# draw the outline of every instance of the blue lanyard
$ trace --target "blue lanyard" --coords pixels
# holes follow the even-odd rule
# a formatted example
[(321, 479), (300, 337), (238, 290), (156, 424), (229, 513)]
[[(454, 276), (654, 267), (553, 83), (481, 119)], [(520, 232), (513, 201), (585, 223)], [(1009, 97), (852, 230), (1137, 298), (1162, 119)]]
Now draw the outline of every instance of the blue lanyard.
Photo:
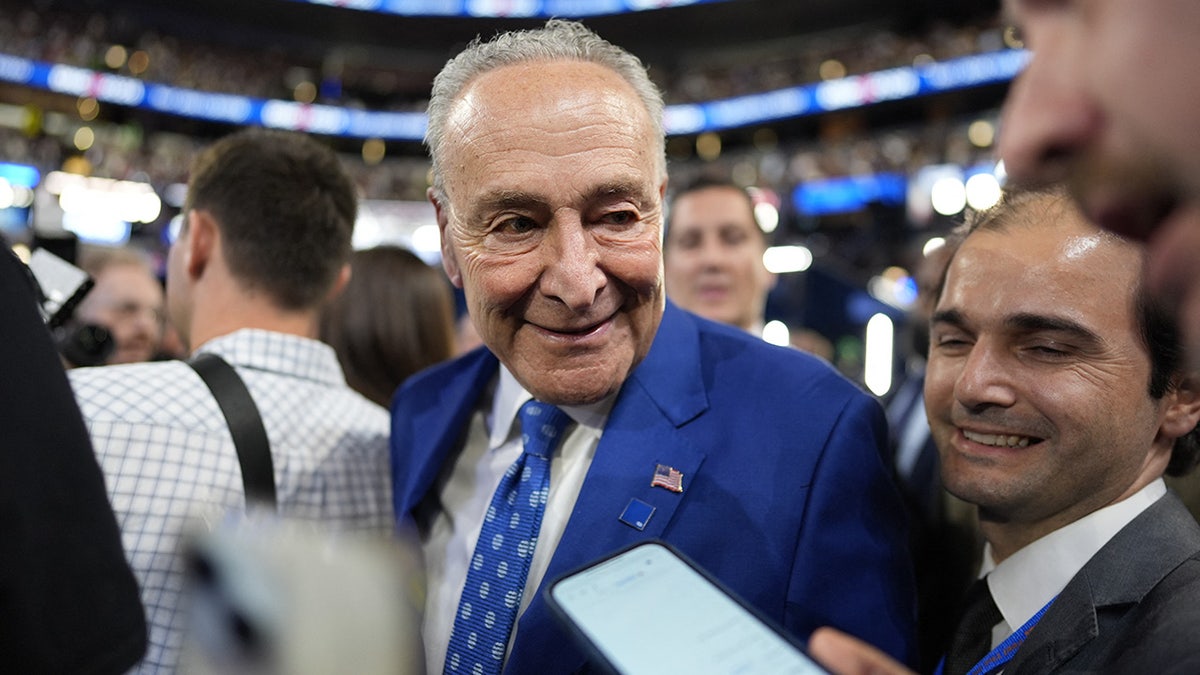
[[(970, 670), (966, 675), (988, 675), (1002, 669), (1013, 657), (1034, 627), (1052, 605), (1057, 596), (1052, 599), (1011, 635), (991, 651)], [(943, 675), (945, 661), (944, 656), (939, 662), (934, 675)]]

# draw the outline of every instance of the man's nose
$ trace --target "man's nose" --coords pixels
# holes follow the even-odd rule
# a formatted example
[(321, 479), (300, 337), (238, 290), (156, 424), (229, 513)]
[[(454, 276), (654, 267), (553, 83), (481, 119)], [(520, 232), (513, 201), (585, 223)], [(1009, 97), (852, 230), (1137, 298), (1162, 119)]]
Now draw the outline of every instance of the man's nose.
[(1038, 183), (1062, 180), (1072, 164), (1094, 138), (1099, 130), (1101, 117), (1098, 109), (1066, 55), (1059, 56), (1053, 52), (1041, 52), (1032, 58), (1024, 71), (1012, 85), (1003, 112), (999, 141), (999, 153), (1009, 177), (1021, 183)]
[(543, 244), (544, 252), (548, 259), (540, 282), (542, 291), (545, 295), (557, 298), (573, 310), (583, 310), (590, 306), (607, 283), (607, 276), (600, 267), (601, 249), (578, 217), (570, 216), (557, 216), (550, 229), (549, 240)]
[(981, 341), (975, 344), (966, 358), (956, 380), (954, 390), (955, 398), (961, 405), (970, 410), (977, 410), (991, 406), (1006, 407), (1012, 406), (1016, 401), (1016, 396), (1009, 370), (1006, 366), (1002, 348)]

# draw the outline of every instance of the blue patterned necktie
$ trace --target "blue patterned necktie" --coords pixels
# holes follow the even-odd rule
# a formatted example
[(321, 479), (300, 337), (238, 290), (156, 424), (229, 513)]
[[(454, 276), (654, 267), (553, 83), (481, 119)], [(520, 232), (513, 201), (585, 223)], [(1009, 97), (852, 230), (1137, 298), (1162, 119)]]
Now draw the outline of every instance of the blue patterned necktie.
[(523, 593), (549, 490), (550, 457), (570, 419), (562, 410), (531, 399), (519, 411), (524, 452), (508, 469), (492, 497), (469, 568), (448, 647), (444, 673), (495, 674), (500, 673)]

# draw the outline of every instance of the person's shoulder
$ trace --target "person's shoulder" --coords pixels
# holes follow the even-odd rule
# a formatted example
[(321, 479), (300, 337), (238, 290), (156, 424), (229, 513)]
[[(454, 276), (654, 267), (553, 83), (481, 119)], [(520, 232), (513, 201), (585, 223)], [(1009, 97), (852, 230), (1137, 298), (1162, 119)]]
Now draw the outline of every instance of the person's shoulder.
[(178, 380), (181, 373), (189, 369), (183, 361), (154, 361), (148, 362), (77, 368), (68, 370), (67, 374), (73, 388), (78, 396), (88, 393), (100, 397), (172, 383)]
[(128, 422), (142, 422), (167, 405), (188, 407), (203, 398), (203, 385), (189, 366), (181, 361), (162, 361), (71, 369), (67, 372), (75, 397), (85, 417), (90, 420), (106, 419)]
[(775, 345), (738, 328), (694, 317), (700, 339), (702, 352), (711, 357), (727, 361), (740, 372), (745, 381), (761, 380), (774, 386), (793, 387), (801, 391), (817, 386), (829, 394), (840, 393), (846, 396), (868, 395), (826, 361), (813, 354), (788, 346)]

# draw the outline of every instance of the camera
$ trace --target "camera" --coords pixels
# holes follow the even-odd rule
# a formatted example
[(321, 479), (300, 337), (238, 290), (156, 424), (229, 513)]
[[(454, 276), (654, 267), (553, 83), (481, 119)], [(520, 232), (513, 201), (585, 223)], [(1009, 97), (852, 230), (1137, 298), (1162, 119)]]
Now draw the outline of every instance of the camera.
[(43, 248), (33, 250), (28, 265), (39, 301), (39, 308), (43, 319), (50, 330), (59, 353), (73, 367), (97, 366), (105, 363), (115, 348), (115, 342), (110, 332), (103, 326), (92, 324), (80, 324), (72, 320), (74, 310), (94, 285), (93, 280), (81, 269), (60, 257)]

